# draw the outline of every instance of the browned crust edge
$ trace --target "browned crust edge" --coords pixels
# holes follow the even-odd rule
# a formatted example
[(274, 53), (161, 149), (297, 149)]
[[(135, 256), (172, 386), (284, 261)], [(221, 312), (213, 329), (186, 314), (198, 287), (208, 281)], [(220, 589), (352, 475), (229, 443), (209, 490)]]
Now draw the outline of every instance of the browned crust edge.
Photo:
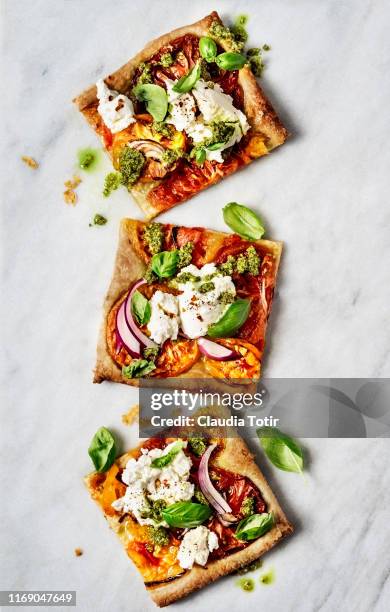
[[(275, 518), (275, 525), (269, 532), (245, 548), (222, 559), (212, 561), (205, 567), (196, 566), (182, 576), (170, 582), (160, 586), (146, 587), (154, 602), (161, 607), (168, 605), (205, 586), (223, 576), (227, 575), (257, 559), (273, 547), (283, 538), (293, 532), (293, 527), (286, 517), (269, 485), (244, 441), (238, 437), (226, 439), (226, 447), (216, 461), (218, 466), (248, 477), (259, 489), (267, 505), (268, 511), (273, 511)], [(106, 516), (110, 526), (116, 533), (120, 524), (118, 518)], [(92, 474), (85, 478), (86, 485), (92, 497), (94, 497), (91, 485)], [(119, 461), (123, 464), (128, 456), (124, 455)]]
[[(97, 349), (96, 363), (93, 382), (98, 383), (108, 380), (139, 387), (139, 381), (135, 379), (124, 379), (119, 368), (112, 359), (107, 349), (106, 336), (106, 323), (108, 314), (114, 304), (119, 298), (132, 284), (143, 276), (146, 267), (136, 248), (137, 241), (136, 237), (139, 224), (144, 225), (144, 222), (131, 219), (122, 219), (119, 228), (119, 239), (112, 278), (103, 306), (103, 318), (99, 333)], [(282, 243), (277, 241), (259, 240), (257, 244), (264, 245), (273, 252), (276, 260), (275, 282), (276, 280), (282, 249)], [(189, 371), (175, 378), (206, 378), (205, 374), (195, 364)], [(228, 233), (206, 230), (210, 236), (225, 237)]]
[[(244, 93), (244, 110), (254, 130), (266, 135), (268, 141), (267, 146), (270, 151), (283, 143), (289, 134), (278, 117), (271, 104), (248, 67), (245, 67), (239, 71), (239, 81)], [(122, 93), (127, 93), (128, 85), (140, 63), (146, 60), (164, 46), (174, 39), (189, 33), (199, 36), (207, 35), (210, 26), (213, 21), (222, 22), (217, 12), (213, 11), (212, 13), (193, 24), (181, 27), (159, 37), (147, 44), (143, 49), (120, 68), (106, 77), (105, 80), (108, 86)], [(141, 184), (130, 189), (131, 194), (144, 213), (148, 220), (164, 211), (156, 207), (147, 200), (148, 193), (156, 184)], [(95, 129), (93, 120), (89, 114), (83, 112), (89, 105), (96, 101), (96, 86), (92, 85), (72, 100), (77, 106), (93, 129)], [(228, 49), (224, 40), (218, 40), (219, 44), (224, 48)]]

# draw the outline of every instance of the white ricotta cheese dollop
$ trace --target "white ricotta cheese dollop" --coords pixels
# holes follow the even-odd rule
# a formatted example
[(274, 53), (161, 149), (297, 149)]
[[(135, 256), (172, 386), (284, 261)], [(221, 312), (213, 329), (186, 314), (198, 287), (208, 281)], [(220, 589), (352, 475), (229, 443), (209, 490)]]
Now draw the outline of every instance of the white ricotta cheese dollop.
[(216, 121), (233, 122), (235, 130), (229, 140), (219, 149), (215, 151), (210, 151), (206, 149), (206, 158), (209, 160), (214, 160), (220, 163), (224, 161), (222, 155), (222, 151), (232, 146), (241, 140), (242, 136), (246, 134), (250, 127), (245, 114), (234, 106), (233, 99), (230, 95), (224, 93), (221, 87), (216, 82), (211, 88), (204, 80), (199, 79), (192, 91), (194, 98), (206, 124)]
[(127, 486), (124, 496), (113, 502), (112, 507), (118, 511), (131, 512), (138, 522), (142, 525), (154, 525), (169, 526), (163, 521), (157, 523), (151, 518), (143, 516), (150, 506), (148, 500), (163, 500), (169, 505), (181, 501), (189, 501), (194, 493), (194, 485), (188, 480), (192, 463), (190, 458), (181, 450), (168, 465), (162, 468), (155, 468), (151, 466), (152, 460), (168, 453), (176, 443), (175, 441), (162, 450), (158, 448), (149, 450), (141, 449), (141, 455), (138, 460), (134, 459), (129, 460), (122, 474), (122, 480)]
[(150, 301), (151, 309), (151, 317), (147, 326), (151, 337), (156, 343), (161, 344), (169, 338), (173, 339), (177, 338), (179, 326), (178, 307), (178, 303), (176, 297), (173, 295), (159, 290), (155, 292)]
[[(228, 306), (219, 301), (220, 295), (225, 292), (229, 292), (235, 295), (236, 291), (234, 284), (230, 276), (224, 276), (219, 272), (214, 264), (211, 263), (199, 268), (192, 264), (182, 269), (181, 273), (188, 272), (196, 277), (200, 277), (200, 281), (192, 281), (184, 283), (179, 283), (179, 288), (182, 292), (177, 298), (179, 303), (180, 325), (183, 331), (188, 337), (192, 339), (201, 337), (207, 334), (208, 327), (219, 320), (225, 312)], [(198, 290), (205, 282), (209, 282), (204, 277), (209, 275), (215, 275), (210, 279), (215, 288), (203, 293)]]
[(218, 538), (216, 534), (208, 529), (204, 526), (200, 526), (189, 530), (185, 535), (181, 543), (177, 557), (180, 565), (183, 569), (191, 569), (195, 563), (204, 566), (207, 562), (210, 552), (211, 552), (219, 547)]
[(116, 133), (126, 128), (130, 124), (135, 122), (134, 116), (134, 109), (132, 101), (126, 96), (108, 88), (103, 79), (101, 79), (96, 83), (97, 91), (97, 97), (99, 101), (98, 109), (97, 109), (105, 124), (110, 130), (112, 133)]

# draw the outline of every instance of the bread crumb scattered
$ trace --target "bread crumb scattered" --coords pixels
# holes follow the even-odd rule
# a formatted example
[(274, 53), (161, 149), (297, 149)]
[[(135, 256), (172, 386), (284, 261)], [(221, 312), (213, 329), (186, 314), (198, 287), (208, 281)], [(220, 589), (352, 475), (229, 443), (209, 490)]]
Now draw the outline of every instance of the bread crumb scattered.
[(75, 175), (73, 179), (65, 181), (64, 185), (67, 189), (64, 192), (64, 199), (65, 203), (75, 206), (78, 200), (77, 194), (74, 191), (78, 186), (81, 182), (81, 178), (79, 176)]
[(74, 552), (76, 557), (82, 556), (83, 554), (83, 550), (80, 548), (75, 548)]
[(77, 202), (77, 196), (75, 192), (71, 189), (66, 189), (68, 190), (64, 191), (64, 200), (66, 204), (69, 204), (74, 206)]
[(139, 404), (135, 404), (137, 405), (132, 406), (129, 411), (125, 414), (122, 415), (122, 424), (130, 426), (139, 416)]
[(32, 157), (26, 156), (22, 156), (21, 158), (23, 162), (31, 168), (33, 169), (37, 169), (39, 167), (39, 163), (34, 159)]

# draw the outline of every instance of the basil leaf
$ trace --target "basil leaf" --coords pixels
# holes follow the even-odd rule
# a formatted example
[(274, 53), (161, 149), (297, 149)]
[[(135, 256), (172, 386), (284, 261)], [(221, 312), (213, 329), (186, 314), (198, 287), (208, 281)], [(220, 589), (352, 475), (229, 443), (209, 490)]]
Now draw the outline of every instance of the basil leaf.
[(198, 61), (193, 68), (185, 75), (181, 78), (179, 80), (172, 88), (174, 92), (179, 93), (186, 93), (190, 91), (194, 87), (196, 83), (199, 79), (201, 74), (201, 69), (200, 64)]
[(213, 39), (209, 37), (201, 37), (199, 43), (199, 48), (201, 56), (208, 62), (213, 62), (217, 54), (217, 46)]
[(115, 439), (109, 430), (102, 426), (95, 434), (88, 449), (88, 453), (95, 467), (98, 472), (105, 472), (113, 465), (116, 455), (116, 450)]
[(179, 255), (176, 249), (171, 251), (162, 251), (154, 255), (151, 260), (151, 268), (154, 273), (160, 278), (167, 278), (171, 277), (176, 273), (179, 259)]
[(240, 329), (247, 319), (249, 315), (251, 305), (251, 301), (248, 299), (238, 299), (230, 305), (223, 316), (215, 323), (209, 326), (207, 335), (213, 338), (229, 337), (232, 336)]
[(162, 468), (170, 464), (177, 455), (183, 448), (183, 444), (180, 440), (174, 444), (169, 452), (163, 455), (152, 460), (151, 466), (157, 468)]
[(229, 202), (223, 209), (223, 217), (225, 222), (234, 232), (243, 237), (252, 240), (256, 240), (261, 239), (265, 232), (263, 223), (259, 216), (247, 207), (234, 202)]
[(168, 108), (168, 99), (166, 91), (161, 86), (154, 84), (142, 84), (135, 87), (133, 91), (134, 94), (138, 100), (145, 102), (148, 111), (156, 121), (163, 121), (166, 115)]
[(197, 164), (202, 165), (204, 162), (206, 158), (206, 152), (204, 148), (200, 148), (202, 149), (197, 149), (195, 153), (195, 159)]
[(132, 311), (137, 321), (141, 325), (146, 324), (149, 322), (151, 315), (151, 308), (150, 303), (139, 291), (135, 291), (131, 303)]
[(296, 440), (285, 434), (276, 428), (270, 427), (265, 427), (257, 429), (257, 433), (261, 445), (267, 457), (275, 467), (284, 471), (299, 473), (303, 473), (303, 453), (302, 449)]
[(135, 359), (127, 366), (122, 366), (122, 374), (124, 377), (129, 379), (134, 378), (138, 378), (145, 377), (153, 371), (156, 367), (154, 363), (145, 359)]
[(274, 517), (272, 512), (270, 513), (254, 514), (247, 518), (241, 520), (236, 529), (235, 536), (240, 540), (247, 541), (256, 539), (263, 535), (271, 529), (274, 524)]
[(218, 142), (207, 146), (207, 148), (209, 151), (213, 151), (221, 149), (224, 145), (225, 147), (226, 142)]
[(220, 54), (216, 58), (216, 63), (221, 69), (230, 71), (234, 70), (238, 70), (242, 68), (248, 62), (245, 56), (239, 53), (229, 52), (225, 52)]
[(212, 512), (211, 508), (208, 506), (203, 504), (188, 502), (178, 502), (169, 506), (162, 512), (163, 518), (168, 524), (170, 527), (185, 528), (192, 528), (202, 524), (211, 516)]

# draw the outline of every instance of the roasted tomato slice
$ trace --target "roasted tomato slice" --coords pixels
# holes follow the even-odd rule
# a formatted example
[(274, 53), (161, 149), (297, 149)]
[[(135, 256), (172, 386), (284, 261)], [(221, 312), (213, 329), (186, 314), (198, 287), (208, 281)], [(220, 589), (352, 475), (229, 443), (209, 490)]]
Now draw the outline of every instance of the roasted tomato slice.
[(237, 359), (226, 361), (219, 361), (211, 359), (207, 357), (203, 357), (205, 367), (209, 374), (217, 378), (236, 379), (251, 379), (260, 377), (260, 363), (261, 355), (258, 349), (250, 343), (236, 338), (231, 338), (227, 339), (218, 339), (219, 343), (239, 353), (241, 357)]
[(199, 360), (200, 352), (196, 340), (167, 340), (164, 344), (156, 362), (156, 369), (152, 373), (153, 376), (162, 377), (174, 377), (187, 371)]
[(103, 485), (100, 502), (104, 510), (107, 515), (112, 516), (116, 514), (116, 511), (113, 509), (112, 504), (116, 499), (118, 499), (124, 495), (126, 490), (126, 486), (122, 483), (118, 481), (117, 476), (119, 473), (119, 468), (115, 463), (109, 470), (106, 475), (106, 478)]

